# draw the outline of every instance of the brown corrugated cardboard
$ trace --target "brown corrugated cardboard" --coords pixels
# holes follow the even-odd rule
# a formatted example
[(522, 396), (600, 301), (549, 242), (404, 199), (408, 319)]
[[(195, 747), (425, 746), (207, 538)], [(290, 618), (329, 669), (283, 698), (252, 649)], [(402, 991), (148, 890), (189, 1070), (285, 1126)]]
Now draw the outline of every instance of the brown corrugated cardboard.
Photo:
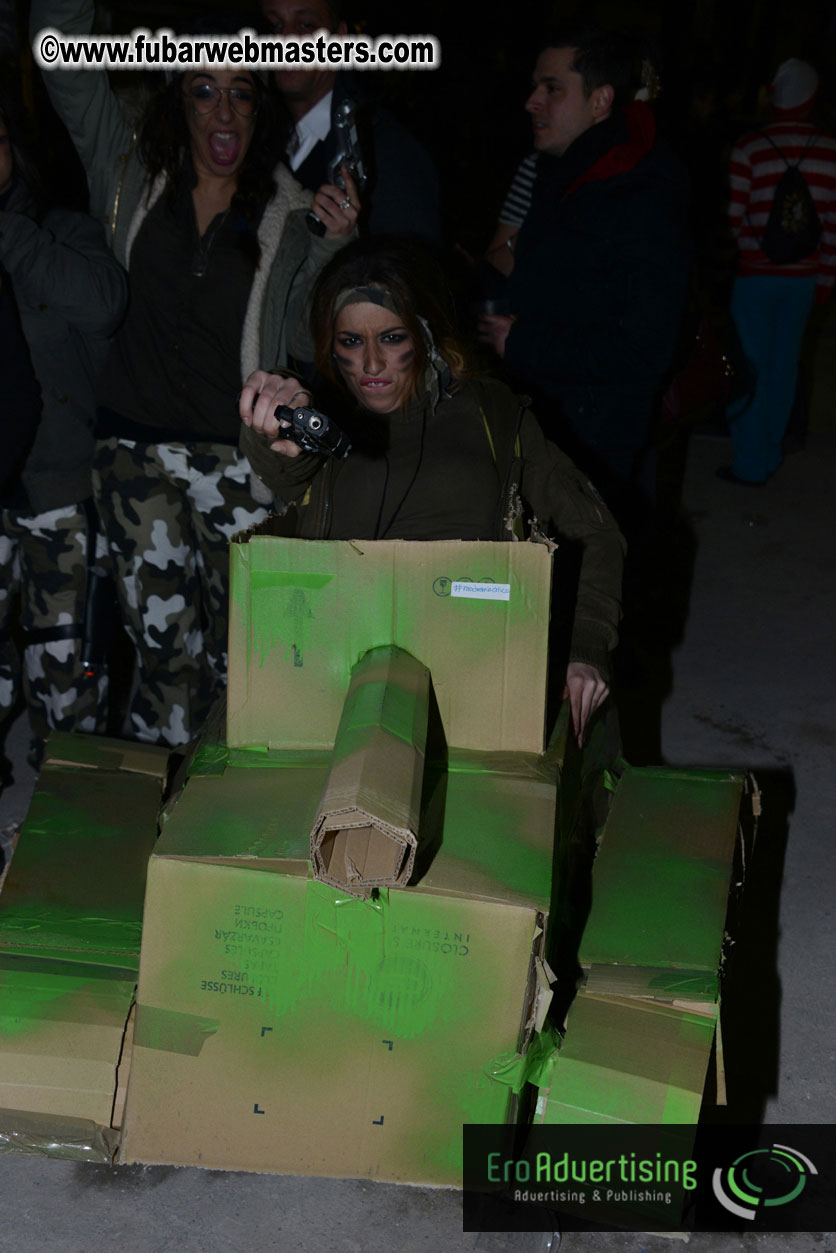
[(307, 841), (328, 767), (320, 755), (250, 754), (231, 750), (232, 765), (193, 777), (167, 823), (149, 867), (137, 1024), (126, 1112), (123, 1160), (457, 1185), (460, 1177), (461, 1125), (466, 1121), (503, 1121), (512, 1116), (515, 1102), (508, 1065), (541, 1018), (544, 996), (537, 992), (551, 882), (555, 774), (527, 770), (530, 759), (503, 757), (503, 770), (492, 771), (471, 755), (448, 775), (442, 844), (422, 880), (406, 890), (385, 890), (364, 902), (308, 877)]
[(53, 761), (53, 736), (48, 742), (46, 759), (0, 897), (0, 953), (13, 953), (137, 969), (146, 865), (157, 834), (157, 818), (169, 756), (166, 750), (91, 737), (57, 735), (59, 759)]
[(57, 734), (48, 741), (45, 763), (0, 896), (0, 1147), (80, 1160), (110, 1161), (115, 1149), (129, 1054), (122, 1046), (135, 989), (147, 859), (156, 837), (158, 812), (167, 765), (166, 750), (91, 737)]
[(570, 1011), (565, 1040), (557, 1054), (550, 1090), (541, 1090), (536, 1119), (546, 1123), (626, 1122), (656, 1124), (697, 1124), (714, 1036), (717, 1006), (711, 1014), (692, 1014), (662, 1003), (627, 998), (590, 996), (581, 991)]
[(91, 736), (55, 731), (50, 734), (45, 747), (44, 766), (66, 766), (76, 769), (89, 769), (127, 772), (147, 775), (159, 780), (165, 780), (170, 750), (154, 745), (100, 736)]
[(718, 977), (744, 780), (740, 773), (666, 768), (627, 769), (618, 786), (594, 868), (592, 909), (581, 942), (580, 961), (588, 969), (587, 990), (598, 993), (714, 1003), (718, 995)]
[(718, 1020), (718, 980), (744, 780), (740, 774), (669, 768), (627, 769), (618, 784), (592, 875), (592, 908), (580, 948), (588, 981), (569, 1011), (565, 1039), (555, 1056), (551, 1085), (540, 1090), (537, 1120), (554, 1123), (614, 1122), (696, 1124)]
[(132, 971), (116, 977), (111, 969), (11, 956), (0, 957), (0, 1135), (8, 1120), (9, 1112), (66, 1118), (110, 1128), (124, 1032), (136, 985)]
[(362, 541), (333, 542), (283, 539), (270, 535), (268, 522), (232, 542), (227, 741), (232, 745), (296, 749), (329, 749), (333, 746), (351, 671), (358, 659), (371, 648), (395, 644), (430, 669), (447, 744), (472, 749), (542, 752), (544, 744), (547, 650), (550, 602), (551, 556), (545, 545), (530, 543)]
[(311, 858), (314, 877), (366, 900), (376, 886), (404, 886), (412, 875), (418, 840), (430, 698), (429, 671), (406, 652), (393, 646), (369, 650), (354, 666), (332, 754), (331, 765), (311, 835)]

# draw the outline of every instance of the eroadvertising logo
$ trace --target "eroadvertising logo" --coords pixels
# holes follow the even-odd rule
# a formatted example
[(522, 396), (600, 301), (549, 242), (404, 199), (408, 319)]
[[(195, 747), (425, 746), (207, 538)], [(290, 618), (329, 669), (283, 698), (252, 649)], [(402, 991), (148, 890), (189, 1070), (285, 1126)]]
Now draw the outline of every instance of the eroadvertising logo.
[(829, 1124), (740, 1125), (720, 1122), (713, 1124), (538, 1124), (526, 1126), (471, 1125), (464, 1128), (463, 1180), (465, 1231), (617, 1230), (630, 1231), (832, 1231), (836, 1220), (836, 1128)]
[(760, 1148), (741, 1154), (730, 1166), (715, 1168), (712, 1184), (715, 1197), (728, 1211), (743, 1219), (753, 1221), (761, 1209), (786, 1205), (797, 1199), (804, 1191), (809, 1176), (819, 1174), (813, 1162), (798, 1150), (782, 1144), (773, 1144), (768, 1148)]

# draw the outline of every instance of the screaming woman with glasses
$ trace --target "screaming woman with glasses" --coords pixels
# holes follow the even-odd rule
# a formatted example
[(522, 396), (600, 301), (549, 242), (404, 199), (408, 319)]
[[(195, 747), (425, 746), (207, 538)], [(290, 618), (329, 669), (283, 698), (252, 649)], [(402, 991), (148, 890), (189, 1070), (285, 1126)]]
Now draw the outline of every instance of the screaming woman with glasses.
[[(228, 589), (228, 545), (231, 535), (266, 515), (249, 494), (249, 465), (238, 449), (238, 422), (233, 399), (254, 369), (309, 358), (303, 326), (311, 283), (318, 269), (353, 234), (359, 211), (358, 191), (348, 175), (345, 189), (326, 184), (312, 195), (299, 187), (281, 161), (285, 138), (261, 78), (246, 70), (209, 68), (178, 74), (150, 103), (135, 133), (100, 70), (56, 70), (44, 75), (51, 100), (66, 123), (87, 172), (93, 214), (104, 220), (115, 254), (130, 273), (130, 309), (114, 340), (99, 386), (94, 479), (98, 506), (112, 552), (124, 620), (138, 657), (126, 732), (139, 740), (180, 746), (196, 734), (225, 681)], [(32, 0), (32, 31), (51, 26), (71, 34), (87, 34), (93, 17), (93, 0)], [(304, 219), (310, 207), (326, 228), (321, 238), (310, 232)], [(206, 21), (207, 33), (233, 33), (240, 23)]]

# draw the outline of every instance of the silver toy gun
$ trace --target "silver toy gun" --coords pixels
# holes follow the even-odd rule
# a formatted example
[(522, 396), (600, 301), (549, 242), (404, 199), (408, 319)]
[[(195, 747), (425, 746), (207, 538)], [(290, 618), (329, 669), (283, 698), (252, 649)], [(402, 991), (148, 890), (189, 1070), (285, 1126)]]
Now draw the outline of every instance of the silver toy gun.
[[(355, 116), (355, 102), (347, 98), (335, 107), (333, 125), (337, 141), (337, 150), (328, 168), (328, 182), (344, 189), (345, 185), (341, 170), (343, 166), (347, 168), (359, 191), (363, 190), (367, 181), (367, 177), (360, 147)], [(307, 224), (312, 233), (322, 236), (326, 228), (324, 223), (313, 211), (309, 211), (306, 218)]]

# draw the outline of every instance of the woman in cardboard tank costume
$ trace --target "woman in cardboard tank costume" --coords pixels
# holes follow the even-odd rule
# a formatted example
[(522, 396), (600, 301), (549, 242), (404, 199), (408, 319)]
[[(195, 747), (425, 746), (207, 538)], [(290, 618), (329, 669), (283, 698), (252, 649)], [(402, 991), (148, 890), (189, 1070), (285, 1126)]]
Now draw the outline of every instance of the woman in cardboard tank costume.
[(250, 375), (240, 397), (241, 447), (253, 468), (287, 510), (296, 509), (296, 536), (315, 539), (486, 540), (520, 539), (527, 525), (580, 546), (580, 573), (564, 695), (570, 699), (575, 730), (580, 742), (590, 717), (609, 694), (610, 653), (616, 644), (624, 543), (611, 514), (586, 478), (562, 452), (545, 438), (535, 417), (504, 383), (475, 373), (454, 331), (445, 298), (445, 283), (435, 263), (417, 244), (379, 238), (350, 245), (323, 270), (314, 288), (311, 324), (320, 375), (337, 383), (349, 404), (338, 418), (342, 431), (336, 431), (330, 417), (312, 408), (313, 396), (297, 378), (257, 371)]

